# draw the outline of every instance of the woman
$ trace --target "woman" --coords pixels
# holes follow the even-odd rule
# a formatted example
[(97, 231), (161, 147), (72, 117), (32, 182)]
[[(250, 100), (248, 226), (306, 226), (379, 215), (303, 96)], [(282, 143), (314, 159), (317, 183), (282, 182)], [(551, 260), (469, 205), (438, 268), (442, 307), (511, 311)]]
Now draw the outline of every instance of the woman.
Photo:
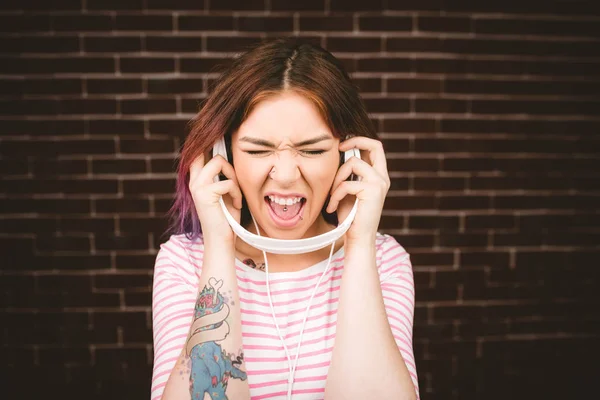
[[(412, 326), (414, 310), (414, 284), (409, 254), (391, 237), (377, 232), (385, 197), (390, 186), (384, 151), (355, 87), (337, 59), (319, 47), (285, 38), (261, 43), (237, 58), (221, 76), (193, 122), (181, 153), (175, 202), (169, 214), (173, 220), (170, 239), (161, 245), (156, 260), (153, 289), (154, 365), (151, 399), (285, 399), (291, 396), (295, 399), (418, 399), (418, 384), (412, 346)], [(348, 214), (357, 198), (359, 208), (348, 231), (329, 248), (303, 254), (267, 254), (236, 238), (217, 200), (222, 196), (231, 215), (250, 232), (277, 239), (298, 239), (316, 236), (334, 229)], [(224, 137), (230, 163), (220, 156), (211, 157), (211, 148)], [(342, 164), (340, 154), (354, 147), (360, 150), (361, 156)], [(346, 181), (352, 173), (361, 177), (361, 181)], [(222, 179), (217, 184), (212, 181), (218, 174)]]

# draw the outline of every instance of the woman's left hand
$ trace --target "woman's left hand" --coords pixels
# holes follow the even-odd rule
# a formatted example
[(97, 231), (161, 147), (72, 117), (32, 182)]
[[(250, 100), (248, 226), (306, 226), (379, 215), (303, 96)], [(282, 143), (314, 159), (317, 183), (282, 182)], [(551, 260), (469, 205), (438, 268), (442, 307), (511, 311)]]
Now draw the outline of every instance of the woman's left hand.
[[(352, 148), (356, 148), (360, 150), (361, 159), (352, 157), (340, 167), (332, 185), (330, 202), (326, 210), (329, 214), (337, 209), (338, 221), (343, 222), (350, 212), (357, 198), (358, 206), (356, 215), (352, 224), (346, 233), (346, 242), (357, 242), (365, 239), (370, 240), (375, 238), (382, 212), (385, 199), (390, 186), (390, 180), (387, 169), (386, 159), (382, 143), (378, 140), (362, 136), (355, 136), (339, 143), (339, 151), (343, 152)], [(361, 177), (362, 181), (345, 181), (353, 173)]]

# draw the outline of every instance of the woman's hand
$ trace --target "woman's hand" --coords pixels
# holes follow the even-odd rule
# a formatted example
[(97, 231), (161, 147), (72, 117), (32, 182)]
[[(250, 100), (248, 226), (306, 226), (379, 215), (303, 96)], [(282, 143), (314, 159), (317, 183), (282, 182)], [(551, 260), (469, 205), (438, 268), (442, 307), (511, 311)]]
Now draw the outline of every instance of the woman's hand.
[[(346, 241), (357, 242), (364, 240), (371, 240), (375, 238), (382, 212), (385, 199), (390, 186), (390, 180), (387, 169), (386, 159), (382, 143), (377, 140), (362, 136), (355, 136), (340, 143), (339, 150), (343, 152), (355, 148), (360, 149), (361, 159), (352, 157), (340, 167), (332, 185), (330, 202), (326, 210), (329, 214), (337, 209), (338, 218), (339, 222), (344, 222), (358, 197), (358, 209), (353, 222), (346, 233)], [(362, 181), (345, 181), (353, 173), (361, 177)]]
[[(190, 174), (189, 187), (200, 222), (205, 240), (222, 241), (235, 244), (235, 235), (226, 219), (219, 202), (219, 198), (223, 195), (223, 200), (232, 217), (239, 223), (241, 218), (242, 197), (233, 166), (225, 160), (222, 156), (218, 155), (212, 158), (205, 164), (208, 154), (200, 154), (192, 163), (190, 167)], [(213, 178), (222, 172), (228, 179), (214, 183)]]

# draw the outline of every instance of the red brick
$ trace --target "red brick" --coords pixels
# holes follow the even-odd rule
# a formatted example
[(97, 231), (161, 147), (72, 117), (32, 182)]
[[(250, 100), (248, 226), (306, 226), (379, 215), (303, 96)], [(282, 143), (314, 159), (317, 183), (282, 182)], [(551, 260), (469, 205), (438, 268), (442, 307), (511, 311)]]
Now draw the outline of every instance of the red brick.
[(234, 28), (234, 18), (231, 16), (222, 16), (190, 15), (182, 15), (178, 17), (178, 29), (181, 31), (217, 31), (215, 30), (232, 31)]
[(400, 98), (368, 98), (364, 100), (367, 108), (370, 113), (401, 113), (410, 111), (410, 102), (408, 99)]
[(119, 145), (119, 149), (121, 153), (136, 154), (147, 154), (151, 153), (155, 154), (160, 153), (172, 153), (176, 151), (173, 139), (153, 139), (139, 140), (135, 139), (129, 140), (125, 139), (121, 139)]
[(86, 5), (87, 9), (92, 10), (139, 10), (143, 9), (144, 5), (144, 0), (87, 0)]
[(210, 10), (238, 11), (245, 10), (265, 10), (266, 6), (264, 0), (220, 0), (219, 2), (210, 2)]
[(16, 18), (10, 14), (7, 14), (0, 16), (0, 32), (46, 32), (51, 30), (51, 15), (27, 15), (23, 14)]
[(80, 14), (76, 15), (52, 15), (51, 18), (52, 29), (55, 31), (79, 32), (94, 31), (111, 31), (114, 27), (113, 18), (108, 15), (91, 15)]
[(468, 108), (468, 103), (466, 100), (462, 100), (442, 98), (432, 98), (428, 99), (422, 98), (417, 98), (414, 102), (415, 111), (419, 113), (465, 113)]
[(274, 11), (324, 11), (325, 7), (325, 0), (307, 0), (300, 2), (288, 0), (271, 0), (271, 10)]
[(492, 201), (491, 196), (481, 195), (458, 195), (438, 194), (437, 204), (439, 208), (443, 210), (464, 209), (490, 209)]
[(440, 78), (428, 79), (402, 78), (387, 78), (387, 89), (388, 93), (397, 92), (422, 93), (440, 93), (442, 90), (442, 82)]
[(598, 24), (591, 20), (555, 20), (533, 19), (525, 19), (507, 18), (503, 19), (493, 18), (483, 18), (479, 17), (474, 19), (474, 31), (477, 32), (493, 34), (519, 34), (542, 35), (550, 35), (555, 36), (561, 32), (568, 32), (570, 36), (580, 36), (597, 37), (599, 32)]
[(375, 58), (362, 58), (357, 60), (357, 70), (363, 72), (409, 72), (412, 68), (412, 62), (409, 58), (387, 57), (379, 57)]
[(180, 59), (180, 71), (188, 73), (203, 73), (216, 72), (224, 67), (224, 66), (229, 64), (231, 60), (227, 58), (208, 57), (196, 58), (190, 58), (183, 55)]
[(86, 81), (87, 92), (95, 94), (121, 93), (142, 93), (142, 79), (121, 78), (101, 79), (89, 78)]
[(38, 351), (38, 358), (40, 365), (52, 365), (54, 366), (67, 363), (86, 364), (90, 364), (91, 360), (91, 356), (89, 348), (85, 347), (74, 348), (72, 347), (59, 347), (55, 348), (40, 348)]
[(110, 99), (65, 99), (60, 102), (59, 109), (59, 114), (115, 114), (117, 109), (117, 101)]
[(67, 78), (65, 79), (54, 78), (52, 79), (33, 79), (24, 81), (21, 89), (21, 93), (26, 94), (50, 94), (54, 95), (61, 94), (78, 94), (82, 93), (82, 80), (78, 79)]
[(111, 57), (95, 57), (70, 55), (68, 56), (44, 58), (44, 62), (38, 62), (39, 58), (32, 56), (20, 56), (17, 58), (5, 57), (0, 57), (0, 72), (4, 73), (23, 74), (54, 73), (113, 73), (115, 70), (115, 60)]
[(418, 30), (421, 31), (444, 32), (472, 32), (472, 22), (470, 18), (445, 16), (441, 17), (433, 16), (418, 16), (417, 21)]
[(512, 229), (516, 228), (517, 224), (517, 217), (507, 214), (503, 215), (501, 214), (499, 215), (469, 215), (465, 216), (465, 227), (468, 229)]
[(249, 17), (239, 16), (237, 19), (237, 29), (240, 31), (267, 32), (289, 32), (293, 31), (293, 17)]
[(138, 52), (142, 51), (142, 42), (140, 37), (124, 36), (119, 37), (115, 36), (108, 37), (106, 36), (100, 37), (92, 36), (88, 36), (83, 38), (83, 47), (84, 51), (92, 53), (97, 52), (107, 52), (114, 53), (123, 52), (127, 53), (132, 52)]
[(146, 0), (146, 7), (151, 10), (155, 9), (172, 11), (173, 10), (204, 10), (205, 5), (206, 3), (202, 1), (192, 0)]
[(106, 174), (114, 174), (126, 172), (127, 173), (146, 173), (146, 164), (144, 160), (122, 159), (108, 159), (106, 160), (96, 160), (92, 161), (92, 173), (97, 175)]
[(466, 181), (464, 178), (442, 177), (414, 177), (413, 180), (413, 188), (419, 191), (423, 190), (430, 191), (457, 191), (466, 189)]
[(52, 233), (58, 230), (58, 222), (54, 216), (50, 217), (37, 216), (35, 217), (19, 217), (3, 216), (2, 223), (2, 231), (12, 233)]
[(396, 229), (403, 229), (404, 227), (403, 217), (399, 216), (387, 215), (383, 214), (381, 220), (380, 219), (379, 230)]
[[(152, 293), (150, 289), (145, 291), (137, 292), (126, 292), (124, 296), (124, 302), (126, 306), (148, 306), (152, 304)], [(124, 340), (128, 342), (144, 342), (152, 339), (152, 331), (149, 329), (143, 329), (133, 330), (129, 329), (124, 331)]]
[(18, 175), (24, 175), (28, 173), (29, 169), (29, 164), (27, 160), (19, 159), (4, 159), (0, 161), (0, 172), (3, 176)]
[(173, 58), (155, 57), (121, 57), (119, 61), (120, 71), (126, 73), (150, 73), (171, 72), (175, 72), (175, 62)]
[[(173, 27), (173, 17), (169, 15), (115, 15), (115, 29), (121, 31), (151, 31), (155, 30), (164, 31), (170, 31)], [(148, 7), (152, 4), (153, 0), (149, 0)]]
[(396, 118), (386, 117), (383, 121), (383, 130), (387, 132), (415, 132), (428, 133), (436, 131), (436, 124), (434, 120), (430, 118), (412, 118), (408, 117), (404, 118)]
[(25, 10), (81, 10), (81, 0), (57, 0), (50, 4), (46, 1), (42, 0), (28, 0), (24, 1), (13, 1), (7, 2), (6, 6), (2, 9)]
[(164, 232), (167, 226), (166, 222), (163, 218), (153, 217), (122, 217), (120, 220), (120, 224), (121, 232), (126, 233), (137, 233), (142, 232), (146, 233), (151, 232)]
[(133, 119), (128, 119), (123, 116), (106, 119), (94, 119), (94, 116), (88, 118), (89, 134), (114, 135), (137, 135), (139, 136), (144, 134), (144, 121)]
[(189, 37), (183, 36), (181, 37), (160, 35), (162, 36), (146, 36), (145, 41), (145, 50), (152, 52), (198, 52), (202, 51), (202, 39), (199, 37)]
[(368, 1), (354, 0), (330, 0), (330, 10), (333, 11), (380, 11), (383, 7), (383, 1), (381, 0)]
[(173, 179), (145, 179), (143, 180), (137, 179), (133, 180), (124, 180), (122, 184), (123, 186), (123, 192), (126, 194), (155, 193), (172, 193), (175, 189), (175, 183)]
[(382, 93), (382, 80), (379, 78), (356, 78), (352, 81), (358, 86), (361, 93)]
[[(94, 235), (94, 242), (96, 250), (147, 250), (149, 247), (148, 235), (126, 235), (120, 234), (120, 235), (97, 233), (99, 234)], [(96, 277), (96, 282), (98, 282), (98, 277)], [(104, 281), (100, 280), (101, 284)], [(131, 277), (136, 277), (135, 275)]]
[(420, 210), (433, 209), (435, 202), (433, 197), (429, 196), (393, 196), (387, 195), (385, 202), (385, 208), (391, 209), (404, 210)]
[[(71, 251), (90, 252), (90, 239), (85, 235), (63, 235), (59, 236), (39, 235), (36, 239), (36, 249), (39, 251)], [(63, 286), (67, 289), (73, 283), (77, 283), (77, 285), (72, 285), (85, 288), (87, 283), (88, 290), (90, 280), (89, 276), (78, 276), (74, 275), (66, 276), (42, 276), (38, 276), (38, 287), (41, 291), (45, 287), (52, 289), (53, 287), (57, 288)], [(44, 282), (50, 282), (45, 285)]]
[(352, 31), (354, 26), (353, 18), (351, 16), (343, 15), (334, 15), (319, 17), (321, 16), (308, 16), (300, 15), (299, 20), (299, 29), (302, 31), (325, 31), (329, 32), (334, 31)]
[(328, 37), (326, 47), (328, 51), (333, 52), (378, 52), (382, 50), (380, 38), (364, 38), (356, 37), (358, 38), (340, 37)]
[(412, 18), (408, 16), (395, 17), (391, 16), (360, 16), (358, 20), (359, 24), (359, 30), (364, 31), (410, 31), (413, 29)]
[(402, 158), (396, 158), (388, 159), (387, 162), (388, 170), (391, 171), (413, 172), (420, 171), (438, 171), (440, 168), (440, 163), (438, 159), (434, 157), (432, 158), (416, 158), (404, 157)]
[(409, 234), (394, 234), (400, 244), (401, 242), (404, 248), (411, 249), (415, 249), (422, 248), (429, 249), (434, 246), (435, 240), (435, 234), (418, 234), (413, 233)]
[(438, 11), (443, 8), (445, 3), (441, 0), (423, 0), (417, 1), (395, 0), (387, 0), (385, 7), (386, 10), (400, 10), (404, 11), (407, 10), (424, 11), (433, 10)]
[(206, 39), (206, 51), (233, 52), (240, 52), (246, 50), (250, 46), (261, 42), (261, 37), (244, 37), (240, 36), (232, 37), (228, 37), (208, 36)]
[[(113, 273), (97, 274), (93, 277), (94, 281), (94, 287), (96, 290), (109, 289), (123, 289), (126, 291), (144, 289), (148, 289), (152, 287), (152, 276), (148, 273), (139, 274), (125, 273)], [(118, 248), (124, 248), (121, 244), (125, 245), (137, 242), (138, 236), (133, 235), (129, 236), (130, 240), (120, 240)], [(96, 239), (97, 243), (102, 239), (97, 236)]]
[(119, 198), (111, 199), (103, 198), (93, 200), (93, 202), (96, 212), (101, 213), (110, 213), (114, 214), (127, 213), (150, 213), (150, 199), (124, 198)]
[(114, 231), (115, 225), (114, 217), (111, 216), (107, 217), (78, 217), (80, 218), (72, 217), (62, 216), (58, 223), (58, 230), (64, 233), (71, 232), (81, 232)]
[(418, 215), (414, 215), (409, 217), (409, 221), (408, 226), (412, 229), (437, 229), (445, 231), (454, 231), (458, 230), (459, 224), (459, 220), (457, 216), (436, 216)]
[(172, 114), (176, 113), (176, 100), (173, 98), (169, 99), (124, 99), (119, 102), (121, 113), (130, 115), (135, 114), (160, 114), (158, 113)]
[(148, 93), (159, 94), (191, 93), (199, 93), (203, 92), (203, 79), (175, 78), (169, 79), (147, 79), (147, 89)]
[(458, 247), (463, 248), (467, 247), (486, 248), (489, 243), (487, 236), (479, 233), (455, 233), (449, 232), (441, 236), (438, 243), (441, 248), (447, 247), (454, 248)]

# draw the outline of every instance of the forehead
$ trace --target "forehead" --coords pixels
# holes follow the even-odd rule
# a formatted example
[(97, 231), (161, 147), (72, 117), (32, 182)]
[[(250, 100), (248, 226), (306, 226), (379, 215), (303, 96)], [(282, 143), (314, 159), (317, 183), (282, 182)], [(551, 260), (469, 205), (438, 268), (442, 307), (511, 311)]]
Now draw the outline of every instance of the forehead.
[(272, 142), (280, 142), (287, 139), (290, 143), (296, 143), (319, 136), (327, 135), (333, 138), (329, 128), (316, 106), (309, 99), (294, 93), (289, 93), (269, 97), (257, 103), (234, 135), (235, 139), (239, 140), (246, 137), (258, 138)]
[[(328, 133), (322, 133), (322, 134), (311, 137), (307, 139), (303, 139), (298, 142), (291, 142), (293, 147), (299, 147), (303, 146), (331, 141), (334, 138)], [(277, 143), (272, 142), (268, 140), (258, 137), (248, 136), (244, 136), (239, 139), (239, 142), (244, 143), (249, 143), (257, 145), (262, 146), (273, 148), (277, 148)]]

